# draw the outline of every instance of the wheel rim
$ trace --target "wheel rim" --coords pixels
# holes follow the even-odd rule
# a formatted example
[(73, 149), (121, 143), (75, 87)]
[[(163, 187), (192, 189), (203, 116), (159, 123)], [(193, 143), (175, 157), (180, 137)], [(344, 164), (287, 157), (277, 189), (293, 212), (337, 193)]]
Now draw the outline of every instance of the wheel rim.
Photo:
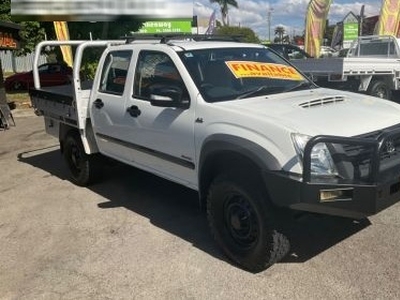
[(227, 200), (225, 206), (225, 226), (231, 238), (241, 249), (245, 250), (251, 248), (257, 242), (259, 234), (259, 223), (256, 214), (249, 201), (245, 198), (239, 195), (236, 195)]
[(387, 99), (388, 97), (388, 93), (385, 87), (380, 87), (378, 88), (377, 88), (374, 94), (374, 96), (384, 99)]
[(13, 88), (15, 90), (17, 90), (21, 89), (22, 84), (18, 81), (16, 81), (15, 83), (14, 81)]
[(82, 155), (78, 147), (75, 143), (72, 143), (70, 146), (70, 151), (69, 160), (71, 168), (72, 173), (76, 176), (81, 172), (82, 159)]

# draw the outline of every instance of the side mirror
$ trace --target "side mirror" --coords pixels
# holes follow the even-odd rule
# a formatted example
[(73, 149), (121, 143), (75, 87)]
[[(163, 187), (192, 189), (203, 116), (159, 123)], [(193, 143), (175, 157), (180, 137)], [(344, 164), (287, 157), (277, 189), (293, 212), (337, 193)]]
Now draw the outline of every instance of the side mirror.
[(174, 107), (187, 109), (189, 106), (189, 100), (182, 100), (182, 89), (176, 86), (166, 86), (162, 85), (160, 86), (154, 86), (149, 88), (150, 94), (150, 101), (151, 105), (161, 107)]

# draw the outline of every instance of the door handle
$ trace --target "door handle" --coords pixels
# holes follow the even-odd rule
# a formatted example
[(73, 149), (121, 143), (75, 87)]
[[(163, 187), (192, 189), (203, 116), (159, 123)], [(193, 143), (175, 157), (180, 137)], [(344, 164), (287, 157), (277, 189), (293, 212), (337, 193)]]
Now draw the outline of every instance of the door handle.
[(100, 99), (96, 99), (93, 104), (94, 104), (95, 107), (99, 109), (100, 109), (104, 106), (104, 102)]
[(127, 112), (133, 117), (138, 117), (141, 113), (140, 109), (137, 106), (133, 105), (127, 108)]

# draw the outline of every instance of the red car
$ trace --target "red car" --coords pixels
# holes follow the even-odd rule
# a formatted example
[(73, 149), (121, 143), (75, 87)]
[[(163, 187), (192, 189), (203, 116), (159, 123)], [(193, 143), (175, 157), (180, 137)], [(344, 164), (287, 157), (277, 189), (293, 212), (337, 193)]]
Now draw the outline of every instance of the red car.
[[(71, 82), (72, 74), (72, 68), (65, 64), (59, 63), (47, 63), (42, 65), (38, 67), (41, 85), (42, 86), (51, 86), (68, 84)], [(30, 72), (17, 73), (6, 78), (4, 84), (6, 91), (16, 91), (27, 90), (33, 86), (33, 71), (28, 71)]]

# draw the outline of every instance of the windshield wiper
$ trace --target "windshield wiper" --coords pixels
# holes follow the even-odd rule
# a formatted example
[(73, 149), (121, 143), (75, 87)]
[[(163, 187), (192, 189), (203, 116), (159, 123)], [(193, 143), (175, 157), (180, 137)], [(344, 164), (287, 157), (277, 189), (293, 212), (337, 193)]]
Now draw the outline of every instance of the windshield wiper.
[(283, 90), (283, 87), (275, 87), (267, 86), (263, 85), (265, 86), (261, 86), (249, 91), (247, 91), (235, 98), (237, 99), (241, 99), (249, 97), (267, 94), (271, 94), (279, 92)]
[(304, 81), (298, 84), (293, 87), (292, 87), (285, 91), (286, 92), (296, 91), (301, 90), (312, 89), (316, 87), (314, 84), (307, 81)]

